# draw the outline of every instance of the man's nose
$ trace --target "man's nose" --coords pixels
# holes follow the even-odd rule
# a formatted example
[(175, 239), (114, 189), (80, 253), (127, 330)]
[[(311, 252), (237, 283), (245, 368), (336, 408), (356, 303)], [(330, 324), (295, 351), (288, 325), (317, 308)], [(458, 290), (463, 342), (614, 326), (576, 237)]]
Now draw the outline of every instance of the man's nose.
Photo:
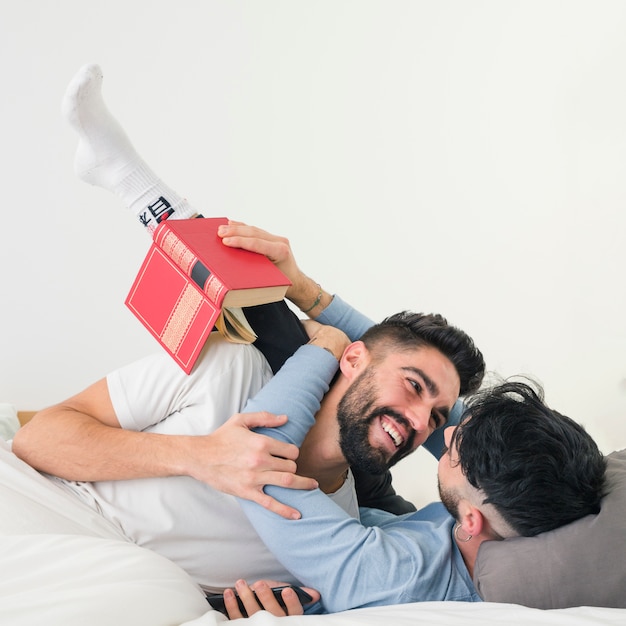
[(421, 434), (430, 432), (431, 407), (425, 405), (421, 405), (417, 407), (414, 407), (407, 417), (411, 426), (417, 433)]

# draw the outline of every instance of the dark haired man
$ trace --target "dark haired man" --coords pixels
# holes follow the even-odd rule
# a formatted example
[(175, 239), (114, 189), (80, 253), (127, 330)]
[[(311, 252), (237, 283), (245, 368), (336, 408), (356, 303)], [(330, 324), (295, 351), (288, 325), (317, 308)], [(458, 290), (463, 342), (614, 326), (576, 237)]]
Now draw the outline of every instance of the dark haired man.
[[(486, 494), (481, 504), (494, 508), (502, 519), (501, 523), (492, 522), (493, 532), (503, 538), (510, 536), (534, 536), (562, 526), (599, 510), (599, 501), (603, 494), (605, 459), (601, 456), (595, 443), (580, 424), (546, 406), (542, 391), (519, 382), (507, 382), (477, 394), (470, 401), (467, 416), (452, 433), (450, 446), (456, 448), (460, 468), (470, 487)], [(458, 495), (440, 487), (442, 502), (458, 520)]]

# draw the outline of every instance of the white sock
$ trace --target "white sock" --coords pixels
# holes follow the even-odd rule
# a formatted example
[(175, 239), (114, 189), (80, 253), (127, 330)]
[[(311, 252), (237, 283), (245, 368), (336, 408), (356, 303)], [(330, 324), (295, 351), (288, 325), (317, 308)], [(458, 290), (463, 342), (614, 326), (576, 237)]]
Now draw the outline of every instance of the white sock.
[(93, 64), (82, 67), (69, 84), (62, 103), (62, 113), (79, 135), (79, 142), (75, 157), (74, 167), (77, 176), (86, 182), (109, 190), (120, 196), (127, 207), (138, 216), (141, 223), (151, 231), (164, 219), (182, 219), (194, 217), (197, 213), (185, 200), (164, 184), (147, 165), (136, 151), (123, 129), (107, 108), (102, 97), (101, 87), (103, 76), (99, 66)]

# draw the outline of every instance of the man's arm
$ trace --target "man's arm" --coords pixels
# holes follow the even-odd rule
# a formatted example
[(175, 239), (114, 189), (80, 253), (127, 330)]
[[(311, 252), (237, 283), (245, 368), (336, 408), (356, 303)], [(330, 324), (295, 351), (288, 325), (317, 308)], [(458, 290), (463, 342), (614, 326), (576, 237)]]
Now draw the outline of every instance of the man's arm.
[(267, 406), (289, 416), (289, 420), (279, 426), (261, 431), (270, 437), (300, 447), (309, 430), (315, 422), (315, 416), (334, 376), (338, 369), (339, 360), (346, 344), (342, 339), (343, 334), (338, 335), (337, 329), (321, 325), (318, 331), (307, 344), (299, 348), (293, 357), (287, 360), (275, 377), (247, 402), (244, 413), (266, 411), (260, 408)]
[[(380, 527), (366, 527), (346, 513), (318, 489), (308, 492), (267, 487), (266, 491), (301, 511), (303, 517), (297, 521), (286, 521), (247, 501), (240, 501), (242, 508), (267, 546), (294, 576), (305, 584), (320, 591), (325, 607), (332, 612), (363, 606), (445, 598), (447, 580), (452, 561), (446, 547), (450, 545), (451, 522), (445, 527), (439, 520), (422, 519), (408, 520), (389, 515)], [(313, 367), (316, 361), (327, 362), (329, 373), (336, 366), (330, 354), (311, 346), (305, 346), (280, 371), (247, 406), (245, 410), (257, 410), (262, 407), (274, 411), (283, 411), (287, 400), (290, 419), (287, 424), (271, 430), (270, 435), (299, 445), (313, 421), (313, 412), (317, 406), (310, 401), (319, 397), (324, 388), (310, 388), (300, 400), (303, 384), (300, 366)]]
[[(206, 435), (184, 434), (184, 430), (166, 433), (148, 432), (145, 424), (138, 424), (135, 430), (121, 427), (111, 398), (108, 379), (102, 379), (79, 394), (38, 414), (16, 434), (13, 443), (14, 452), (38, 470), (72, 480), (116, 480), (149, 477), (183, 475), (191, 476), (227, 493), (253, 499), (279, 513), (291, 517), (298, 512), (282, 505), (263, 493), (263, 485), (272, 483), (308, 489), (317, 485), (314, 480), (295, 475), (298, 448), (254, 433), (249, 429), (259, 425), (275, 426), (287, 418), (264, 413), (253, 415), (236, 415)], [(135, 414), (145, 405), (155, 429), (168, 424), (167, 416), (197, 399), (194, 393), (198, 393), (195, 377), (214, 378), (214, 386), (219, 389), (221, 381), (201, 364), (198, 372), (188, 378), (164, 352), (129, 366), (134, 378), (140, 377), (140, 383), (146, 382), (146, 394), (155, 387), (149, 380), (158, 381), (156, 398), (137, 397)], [(233, 412), (229, 410), (231, 406), (239, 408), (238, 399), (224, 405), (220, 398), (216, 398), (215, 412), (220, 414), (219, 425)], [(229, 345), (225, 348), (231, 351), (243, 349), (252, 358), (262, 359), (253, 348)], [(225, 365), (220, 364), (225, 377), (230, 373)]]
[(292, 284), (285, 295), (304, 313), (313, 319), (341, 330), (353, 341), (358, 339), (374, 322), (342, 301), (336, 296), (332, 296), (317, 283), (301, 271), (296, 261), (287, 238), (271, 234), (259, 228), (238, 222), (232, 221), (227, 225), (221, 226), (217, 232), (226, 246), (243, 249), (262, 254), (272, 261), (289, 279)]

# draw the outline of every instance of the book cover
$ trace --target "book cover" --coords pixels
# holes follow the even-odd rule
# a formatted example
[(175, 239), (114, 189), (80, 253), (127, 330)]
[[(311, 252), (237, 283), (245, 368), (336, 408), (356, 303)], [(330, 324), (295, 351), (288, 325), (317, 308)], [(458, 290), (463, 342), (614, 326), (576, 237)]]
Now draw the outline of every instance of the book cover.
[[(185, 220), (173, 220), (162, 222), (154, 232), (153, 241), (126, 299), (126, 305), (186, 373), (190, 372), (206, 341), (224, 311), (228, 309), (261, 304), (281, 300), (290, 284), (289, 280), (263, 255), (224, 246), (217, 234), (218, 225), (227, 223), (227, 218), (196, 218)], [(239, 339), (228, 335), (237, 329), (220, 319), (217, 328), (231, 340)], [(248, 342), (254, 339), (243, 337)]]
[(228, 223), (227, 218), (197, 218), (182, 220), (166, 220), (158, 226), (153, 235), (154, 243), (164, 251), (182, 271), (186, 273), (211, 300), (226, 307), (241, 307), (261, 304), (281, 300), (291, 283), (278, 268), (264, 256), (244, 250), (232, 248), (223, 245), (217, 231), (219, 225)]

